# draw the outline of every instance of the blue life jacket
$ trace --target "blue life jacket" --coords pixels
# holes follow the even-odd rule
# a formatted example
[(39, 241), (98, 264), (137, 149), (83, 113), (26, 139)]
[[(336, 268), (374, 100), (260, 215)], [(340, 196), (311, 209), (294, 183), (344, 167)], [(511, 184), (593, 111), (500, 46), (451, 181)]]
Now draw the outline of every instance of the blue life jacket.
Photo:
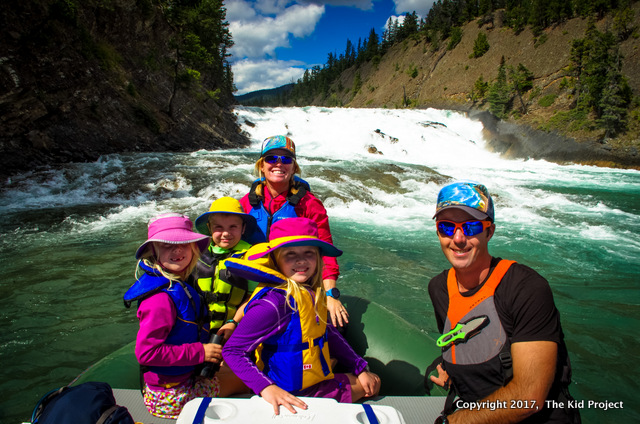
[[(256, 366), (280, 387), (287, 391), (295, 393), (325, 380), (333, 379), (334, 375), (331, 369), (327, 329), (327, 323), (316, 318), (320, 316), (327, 316), (326, 304), (322, 303), (315, 305), (314, 297), (307, 289), (302, 288), (298, 296), (294, 295), (290, 300), (292, 304), (291, 319), (285, 330), (266, 339), (256, 350)], [(262, 284), (255, 290), (246, 308), (254, 301), (261, 298), (271, 290), (280, 291), (286, 298), (286, 290)]]
[[(173, 301), (177, 311), (177, 318), (175, 323), (164, 343), (172, 345), (179, 345), (198, 342), (207, 343), (209, 339), (209, 319), (200, 296), (194, 287), (182, 281), (175, 280), (171, 281), (152, 268), (141, 262), (140, 266), (145, 273), (128, 289), (124, 296), (124, 302), (126, 307), (130, 306), (132, 302), (137, 300), (139, 305), (141, 301), (159, 292), (166, 292)], [(196, 366), (191, 365), (187, 366), (149, 366), (148, 369), (154, 373), (166, 375), (182, 375), (193, 371)]]
[(264, 194), (257, 192), (257, 188), (262, 185), (262, 190), (264, 190), (264, 178), (255, 180), (250, 190), (248, 199), (252, 208), (249, 212), (257, 221), (257, 228), (247, 241), (251, 244), (255, 244), (267, 241), (270, 227), (273, 223), (281, 219), (297, 217), (295, 207), (310, 189), (309, 183), (295, 175), (294, 182), (290, 188), (286, 197), (287, 201), (283, 204), (281, 208), (272, 214), (264, 207)]

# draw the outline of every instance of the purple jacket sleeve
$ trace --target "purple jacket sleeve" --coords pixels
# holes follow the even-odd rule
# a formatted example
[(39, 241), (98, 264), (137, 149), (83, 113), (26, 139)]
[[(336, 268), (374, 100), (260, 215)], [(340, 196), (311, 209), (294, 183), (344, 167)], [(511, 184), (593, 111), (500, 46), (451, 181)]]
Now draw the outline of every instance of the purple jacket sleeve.
[(234, 373), (256, 394), (260, 394), (262, 390), (274, 382), (259, 370), (252, 360), (254, 350), (265, 340), (285, 330), (290, 321), (291, 315), (287, 310), (285, 297), (280, 291), (271, 290), (264, 297), (252, 301), (248, 307), (243, 318), (225, 345), (222, 352), (224, 360)]
[(202, 343), (197, 342), (180, 345), (169, 345), (164, 343), (174, 324), (177, 316), (177, 312), (173, 303), (168, 294), (160, 292), (142, 301), (138, 309), (137, 315), (140, 325), (136, 341), (135, 353), (140, 365), (157, 366), (173, 366), (196, 365), (204, 362), (204, 349)]
[(368, 364), (363, 358), (358, 355), (333, 325), (329, 324), (327, 325), (328, 335), (328, 342), (331, 356), (336, 358), (340, 364), (344, 366), (356, 375), (358, 375), (363, 371), (364, 371)]

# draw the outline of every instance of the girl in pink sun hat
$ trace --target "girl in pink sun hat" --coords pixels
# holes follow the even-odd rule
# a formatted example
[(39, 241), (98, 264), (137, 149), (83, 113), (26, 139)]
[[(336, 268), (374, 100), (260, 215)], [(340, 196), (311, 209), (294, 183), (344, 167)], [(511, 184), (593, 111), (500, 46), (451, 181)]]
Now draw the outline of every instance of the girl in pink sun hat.
[(129, 307), (134, 300), (138, 302), (137, 316), (140, 325), (136, 341), (135, 354), (143, 372), (144, 386), (144, 403), (151, 414), (158, 417), (176, 419), (185, 403), (196, 397), (218, 397), (246, 391), (244, 384), (224, 365), (213, 378), (195, 377), (196, 366), (206, 362), (221, 363), (221, 345), (209, 343), (209, 317), (192, 283), (190, 275), (196, 264), (202, 250), (208, 248), (209, 236), (194, 232), (191, 220), (187, 216), (171, 213), (157, 216), (148, 223), (148, 239), (135, 251), (138, 262), (136, 273), (137, 280), (124, 295), (125, 306)]
[[(380, 388), (379, 376), (370, 372), (366, 361), (356, 354), (336, 328), (327, 324), (327, 307), (322, 278), (322, 256), (335, 257), (342, 255), (341, 251), (318, 237), (318, 225), (308, 218), (287, 218), (272, 224), (268, 242), (255, 245), (245, 253), (243, 259), (231, 258), (227, 260), (227, 270), (239, 276), (261, 282), (245, 308), (245, 315), (223, 349), (223, 357), (228, 365), (249, 388), (273, 405), (275, 414), (279, 413), (280, 404), (295, 414), (294, 406), (305, 410), (308, 406), (297, 396), (333, 398), (341, 402), (354, 402), (364, 397), (376, 396)], [(334, 358), (352, 372), (333, 374), (329, 351)], [(253, 351), (257, 352), (258, 362), (253, 362)]]

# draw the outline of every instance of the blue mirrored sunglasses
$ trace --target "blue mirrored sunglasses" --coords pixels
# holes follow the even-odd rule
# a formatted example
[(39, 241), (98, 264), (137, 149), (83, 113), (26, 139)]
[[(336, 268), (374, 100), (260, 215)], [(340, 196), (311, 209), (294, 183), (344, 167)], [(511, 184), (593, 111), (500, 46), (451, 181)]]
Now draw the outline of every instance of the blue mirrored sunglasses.
[(436, 222), (437, 230), (442, 236), (451, 237), (453, 236), (458, 228), (462, 229), (463, 234), (468, 237), (475, 236), (481, 233), (492, 224), (490, 221), (468, 221), (460, 223), (442, 220)]
[(282, 163), (283, 165), (287, 165), (293, 163), (293, 158), (286, 156), (273, 155), (269, 155), (264, 157), (265, 162), (269, 163), (270, 164), (275, 164), (278, 162)]

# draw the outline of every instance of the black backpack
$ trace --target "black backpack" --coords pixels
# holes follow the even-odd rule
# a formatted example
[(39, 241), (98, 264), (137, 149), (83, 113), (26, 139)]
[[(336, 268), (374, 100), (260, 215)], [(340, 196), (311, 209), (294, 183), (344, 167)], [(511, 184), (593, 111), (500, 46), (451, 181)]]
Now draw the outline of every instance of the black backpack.
[(74, 386), (64, 386), (48, 393), (39, 401), (34, 410), (31, 419), (31, 424), (135, 424), (133, 419), (126, 407), (116, 405), (112, 389), (108, 383), (100, 382), (89, 382)]

